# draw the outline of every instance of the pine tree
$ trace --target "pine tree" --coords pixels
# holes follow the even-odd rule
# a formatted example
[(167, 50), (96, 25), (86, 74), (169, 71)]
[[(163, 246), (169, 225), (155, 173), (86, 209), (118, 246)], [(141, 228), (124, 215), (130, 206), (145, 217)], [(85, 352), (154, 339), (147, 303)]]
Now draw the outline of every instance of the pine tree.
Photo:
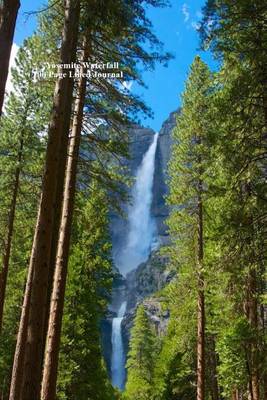
[(207, 171), (209, 147), (208, 112), (208, 98), (211, 87), (211, 76), (207, 66), (197, 57), (192, 65), (185, 92), (183, 96), (183, 105), (181, 114), (178, 118), (178, 123), (174, 133), (175, 143), (169, 169), (170, 179), (170, 191), (169, 202), (175, 207), (171, 214), (169, 221), (170, 230), (174, 240), (174, 245), (178, 245), (177, 252), (183, 246), (182, 250), (186, 258), (183, 262), (188, 262), (192, 265), (197, 281), (198, 292), (197, 339), (197, 400), (204, 400), (205, 370), (205, 292), (204, 273), (205, 269), (204, 252), (204, 218), (203, 205), (207, 188), (207, 183), (205, 179)]
[(130, 348), (127, 361), (127, 370), (128, 376), (126, 385), (125, 398), (131, 400), (147, 400), (151, 399), (152, 390), (153, 368), (153, 355), (155, 338), (143, 305), (140, 305), (137, 309), (134, 325), (131, 331)]
[[(196, 340), (197, 322), (197, 289), (196, 280), (192, 279), (188, 264), (179, 267), (179, 277), (164, 288), (160, 295), (164, 300), (164, 304), (170, 313), (170, 318), (166, 335), (162, 338), (162, 342), (158, 354), (154, 353), (153, 358), (155, 365), (154, 369), (153, 388), (153, 399), (158, 400), (174, 400), (177, 398), (184, 400), (196, 398), (196, 373), (195, 369), (196, 365), (196, 350), (197, 344)], [(175, 261), (174, 269), (177, 270), (177, 261)]]
[[(1, 225), (3, 232), (2, 269), (0, 275), (0, 331), (2, 326), (4, 304), (10, 257), (18, 195), (21, 188), (21, 174), (27, 175), (27, 163), (29, 163), (29, 152), (42, 151), (41, 139), (37, 136), (44, 128), (44, 119), (40, 118), (37, 109), (42, 102), (43, 110), (46, 110), (46, 103), (44, 99), (44, 90), (39, 90), (32, 80), (32, 71), (38, 63), (37, 53), (39, 48), (39, 44), (37, 38), (33, 38), (25, 42), (19, 51), (16, 61), (16, 67), (13, 71), (12, 76), (13, 84), (16, 94), (11, 93), (7, 102), (6, 110), (1, 122), (1, 166), (3, 185), (1, 192), (4, 199), (7, 192), (6, 200), (1, 205), (3, 217)], [(31, 121), (31, 116), (34, 112), (36, 116), (35, 121)]]

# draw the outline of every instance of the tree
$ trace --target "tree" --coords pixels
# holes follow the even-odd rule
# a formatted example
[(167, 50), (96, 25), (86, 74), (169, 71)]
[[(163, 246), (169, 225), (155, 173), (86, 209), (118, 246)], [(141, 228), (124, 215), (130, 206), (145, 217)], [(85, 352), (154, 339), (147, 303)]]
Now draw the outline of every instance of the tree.
[(183, 246), (183, 253), (190, 252), (186, 257), (194, 266), (198, 286), (197, 347), (197, 400), (204, 400), (205, 372), (205, 292), (204, 273), (205, 269), (204, 252), (204, 220), (203, 205), (207, 188), (207, 182), (205, 178), (207, 170), (209, 149), (208, 131), (208, 98), (211, 87), (211, 75), (207, 67), (197, 56), (191, 68), (183, 99), (183, 105), (181, 114), (178, 118), (177, 126), (174, 132), (174, 137), (176, 141), (173, 151), (169, 169), (170, 179), (170, 192), (169, 201), (174, 207), (169, 220), (170, 231), (174, 238), (174, 244), (178, 243), (179, 248)]
[(151, 399), (152, 388), (153, 370), (154, 334), (151, 327), (143, 305), (139, 305), (137, 309), (134, 325), (131, 331), (130, 348), (127, 361), (127, 371), (128, 375), (127, 379), (125, 395), (126, 399), (133, 400), (138, 399), (143, 400), (147, 400)]
[[(157, 355), (155, 352), (153, 356), (154, 364), (154, 373), (152, 389), (153, 393), (153, 399), (158, 400), (174, 400), (178, 398), (182, 400), (189, 400), (196, 397), (196, 351), (197, 343), (196, 339), (197, 323), (197, 289), (196, 280), (192, 278), (189, 265), (184, 264), (179, 266), (179, 275), (168, 285), (161, 291), (160, 296), (163, 301), (163, 306), (170, 311), (170, 317), (166, 334), (161, 340), (160, 350)], [(177, 272), (177, 258), (173, 267)]]
[[(259, 322), (259, 309), (263, 309), (260, 298), (264, 285), (262, 281), (265, 269), (266, 260), (263, 250), (263, 240), (264, 232), (266, 199), (263, 193), (263, 183), (266, 178), (266, 103), (266, 31), (265, 27), (266, 13), (266, 2), (252, 1), (238, 1), (234, 2), (226, 1), (208, 1), (204, 9), (204, 17), (201, 31), (204, 46), (209, 46), (224, 62), (219, 81), (221, 88), (219, 92), (217, 105), (219, 110), (218, 117), (223, 109), (224, 115), (224, 121), (220, 129), (223, 133), (220, 148), (224, 156), (224, 171), (228, 178), (231, 200), (230, 209), (235, 209), (235, 215), (229, 216), (229, 220), (224, 222), (228, 230), (228, 243), (231, 234), (230, 243), (235, 243), (235, 252), (232, 246), (226, 246), (236, 268), (243, 277), (246, 296), (239, 299), (239, 307), (243, 309), (252, 332), (254, 332), (247, 344), (247, 353), (249, 373), (249, 391), (251, 398), (256, 400), (260, 398), (260, 382), (261, 357), (259, 357), (259, 349), (267, 347), (261, 336), (262, 327)], [(262, 386), (266, 386), (266, 377)], [(261, 323), (265, 324), (263, 316)], [(217, 122), (221, 121), (220, 116)]]
[[(11, 93), (7, 102), (6, 111), (1, 121), (1, 155), (2, 187), (1, 191), (4, 200), (6, 192), (6, 202), (1, 205), (4, 220), (1, 225), (3, 229), (2, 269), (0, 275), (0, 332), (2, 327), (5, 296), (5, 290), (7, 282), (14, 226), (18, 195), (21, 188), (21, 174), (27, 175), (27, 163), (29, 163), (29, 150), (33, 153), (39, 150), (42, 154), (42, 148), (41, 141), (38, 135), (44, 128), (44, 119), (40, 118), (37, 109), (41, 103), (44, 111), (46, 108), (46, 103), (43, 96), (45, 91), (39, 90), (33, 82), (31, 70), (35, 68), (38, 60), (37, 53), (39, 49), (38, 39), (34, 37), (30, 40), (26, 41), (19, 51), (16, 61), (16, 67), (13, 71), (12, 75), (13, 83), (16, 94)], [(34, 122), (30, 119), (33, 113), (37, 116)]]
[[(221, 235), (216, 235), (221, 254), (219, 261), (227, 280), (226, 292), (230, 303), (228, 313), (232, 325), (238, 324), (244, 314), (251, 329), (251, 335), (244, 335), (247, 339), (246, 347), (247, 367), (249, 371), (248, 380), (249, 390), (256, 397), (259, 389), (259, 369), (261, 363), (258, 348), (263, 345), (260, 330), (258, 315), (258, 309), (260, 305), (260, 295), (263, 263), (262, 242), (264, 228), (258, 223), (266, 207), (262, 190), (263, 177), (261, 167), (257, 160), (260, 149), (257, 144), (259, 131), (254, 125), (253, 119), (245, 128), (249, 130), (243, 130), (244, 119), (234, 110), (240, 110), (240, 104), (233, 105), (231, 101), (233, 88), (235, 87), (238, 71), (232, 70), (232, 75), (225, 80), (225, 72), (223, 68), (220, 82), (221, 86), (215, 98), (216, 128), (218, 133), (216, 154), (220, 154), (220, 166), (217, 170), (217, 178), (218, 188), (220, 192), (219, 208), (217, 208), (217, 231)], [(246, 387), (237, 386), (237, 390), (247, 391)], [(245, 340), (240, 334), (240, 341)], [(222, 109), (224, 113), (222, 120)], [(228, 334), (226, 329), (224, 334)]]
[[(203, 9), (204, 15), (202, 26), (200, 30), (202, 38), (202, 45), (206, 48), (210, 48), (216, 55), (222, 59), (231, 61), (231, 68), (239, 65), (240, 61), (242, 65), (246, 67), (250, 80), (246, 79), (248, 75), (242, 77), (247, 81), (244, 89), (247, 93), (247, 97), (258, 101), (253, 103), (254, 107), (260, 108), (264, 115), (266, 125), (266, 59), (267, 55), (266, 42), (266, 30), (265, 26), (266, 20), (266, 1), (252, 0), (245, 1), (239, 0), (233, 3), (229, 0), (223, 0), (217, 1), (213, 0), (209, 0)], [(241, 80), (239, 83), (241, 88)], [(235, 99), (240, 99), (240, 96)]]
[(5, 93), (5, 90), (8, 73), (10, 57), (17, 16), (20, 5), (20, 0), (3, 0), (2, 5), (0, 5), (0, 115), (1, 117)]

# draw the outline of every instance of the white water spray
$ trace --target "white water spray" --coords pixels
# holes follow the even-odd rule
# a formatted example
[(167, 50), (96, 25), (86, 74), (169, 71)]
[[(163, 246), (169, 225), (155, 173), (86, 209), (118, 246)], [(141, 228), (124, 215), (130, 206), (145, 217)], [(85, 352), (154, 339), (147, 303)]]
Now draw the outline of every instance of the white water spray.
[(124, 365), (125, 361), (124, 356), (122, 336), (121, 325), (126, 309), (127, 304), (125, 300), (121, 305), (116, 318), (113, 318), (112, 325), (112, 358), (111, 362), (112, 382), (113, 386), (118, 388), (121, 390), (123, 389), (125, 378), (125, 370)]
[(153, 194), (153, 182), (155, 166), (155, 158), (158, 136), (158, 132), (154, 137), (153, 141), (148, 150), (145, 154), (136, 175), (136, 180), (132, 190), (132, 204), (128, 210), (128, 221), (129, 225), (128, 234), (126, 245), (120, 254), (117, 259), (117, 264), (120, 271), (123, 275), (138, 267), (141, 263), (146, 261), (149, 255), (151, 248), (155, 231), (155, 225), (150, 212)]

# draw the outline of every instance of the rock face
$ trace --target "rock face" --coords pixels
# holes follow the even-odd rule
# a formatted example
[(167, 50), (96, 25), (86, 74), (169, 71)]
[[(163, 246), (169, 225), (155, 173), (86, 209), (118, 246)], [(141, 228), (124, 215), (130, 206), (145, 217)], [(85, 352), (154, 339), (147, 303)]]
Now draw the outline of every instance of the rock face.
[[(113, 301), (109, 308), (109, 313), (106, 319), (102, 323), (102, 340), (104, 355), (109, 373), (110, 372), (111, 348), (111, 337), (112, 317), (117, 313), (119, 304), (121, 304), (121, 300), (127, 298), (127, 307), (126, 314), (122, 323), (122, 332), (125, 352), (128, 352), (129, 337), (137, 305), (143, 302), (148, 316), (155, 327), (159, 335), (163, 334), (166, 330), (168, 320), (169, 316), (167, 311), (162, 310), (160, 299), (151, 296), (160, 290), (172, 279), (173, 275), (166, 270), (166, 259), (154, 250), (147, 261), (139, 266), (136, 270), (129, 273), (125, 279), (117, 273), (114, 283), (113, 294)], [(157, 148), (155, 158), (155, 167), (153, 187), (153, 199), (151, 213), (155, 221), (157, 230), (157, 239), (158, 247), (168, 243), (168, 234), (165, 221), (168, 216), (169, 212), (165, 197), (168, 193), (167, 180), (167, 169), (170, 156), (172, 140), (171, 133), (176, 123), (176, 116), (179, 111), (174, 111), (164, 123), (159, 133)], [(144, 128), (136, 125), (131, 128), (130, 133), (131, 142), (130, 147), (130, 160), (125, 161), (131, 176), (134, 177), (144, 155), (147, 151), (152, 142), (155, 133), (152, 129)], [(111, 217), (111, 229), (113, 248), (113, 257), (116, 263), (116, 254), (124, 243), (127, 233), (127, 222), (120, 216), (113, 214)]]
[(143, 156), (146, 152), (151, 144), (155, 133), (152, 129), (148, 128), (144, 128), (138, 125), (136, 125), (131, 128), (129, 133), (130, 141), (130, 146), (129, 150), (130, 158), (128, 162), (128, 166), (131, 174), (133, 177), (142, 160)]
[(168, 179), (167, 174), (168, 163), (170, 159), (170, 155), (172, 143), (172, 136), (171, 134), (173, 129), (176, 124), (176, 117), (179, 111), (176, 111), (171, 113), (168, 119), (164, 122), (159, 134), (158, 144), (156, 153), (155, 166), (155, 170), (153, 190), (153, 199), (152, 208), (151, 212), (156, 222), (157, 227), (158, 237), (160, 245), (166, 244), (168, 237), (167, 228), (165, 224), (165, 221), (169, 213), (168, 208), (166, 204), (166, 196), (168, 193), (168, 188), (167, 183)]
[(166, 332), (169, 315), (168, 311), (163, 311), (161, 308), (161, 300), (154, 295), (163, 288), (173, 279), (174, 274), (166, 268), (167, 262), (166, 257), (160, 255), (159, 251), (153, 251), (147, 262), (143, 263), (135, 270), (129, 273), (126, 278), (127, 292), (127, 311), (122, 323), (122, 329), (125, 352), (128, 352), (128, 348), (130, 336), (130, 331), (133, 325), (133, 322), (137, 306), (142, 302), (151, 322), (154, 326), (159, 336)]
[(140, 264), (138, 268), (128, 274), (126, 278), (127, 290), (127, 295), (128, 303), (127, 310), (130, 310), (136, 307), (141, 301), (162, 289), (171, 279), (171, 274), (166, 270), (166, 266), (167, 262), (166, 257), (160, 255), (158, 251), (153, 251), (150, 256), (147, 262)]
[(162, 303), (164, 299), (158, 298), (152, 298), (150, 299), (144, 300), (143, 304), (146, 311), (148, 317), (152, 324), (154, 325), (156, 333), (159, 337), (164, 336), (166, 333), (169, 319), (170, 315), (168, 310), (164, 310), (162, 307)]

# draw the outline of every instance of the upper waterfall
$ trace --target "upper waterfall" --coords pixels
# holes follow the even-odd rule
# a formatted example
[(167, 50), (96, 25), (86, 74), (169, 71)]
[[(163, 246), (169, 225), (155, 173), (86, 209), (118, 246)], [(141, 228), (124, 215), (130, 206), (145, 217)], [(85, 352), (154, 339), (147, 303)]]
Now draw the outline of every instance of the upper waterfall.
[(117, 256), (116, 263), (121, 273), (125, 275), (143, 262), (146, 261), (149, 255), (155, 233), (155, 224), (151, 216), (151, 207), (153, 194), (152, 194), (155, 165), (155, 159), (158, 137), (158, 132), (154, 137), (150, 147), (144, 155), (140, 166), (137, 171), (131, 195), (132, 199), (132, 203), (128, 208), (128, 232), (125, 246)]

